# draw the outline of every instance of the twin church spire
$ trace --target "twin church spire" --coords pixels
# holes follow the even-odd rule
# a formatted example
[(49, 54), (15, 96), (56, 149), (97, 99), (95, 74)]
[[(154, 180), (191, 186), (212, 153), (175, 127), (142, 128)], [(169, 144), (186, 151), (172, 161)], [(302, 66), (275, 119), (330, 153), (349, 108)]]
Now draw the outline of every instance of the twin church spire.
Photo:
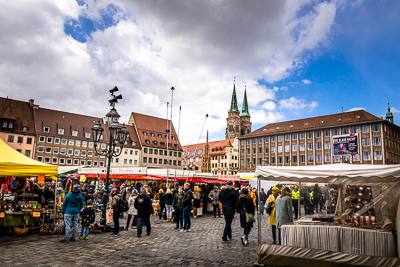
[[(237, 101), (235, 84), (235, 80), (234, 79), (234, 84), (232, 97), (230, 109), (229, 109), (228, 113), (231, 112), (239, 112)], [(240, 113), (240, 117), (245, 116), (251, 117), (248, 109), (247, 96), (246, 89), (247, 91), (246, 84), (245, 86), (245, 90), (243, 103), (242, 108), (242, 112)]]

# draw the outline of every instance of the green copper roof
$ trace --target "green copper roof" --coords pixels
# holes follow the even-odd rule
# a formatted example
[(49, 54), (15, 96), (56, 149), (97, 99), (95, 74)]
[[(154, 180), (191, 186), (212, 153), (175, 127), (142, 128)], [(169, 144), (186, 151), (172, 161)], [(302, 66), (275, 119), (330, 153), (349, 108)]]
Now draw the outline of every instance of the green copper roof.
[(242, 113), (240, 115), (241, 117), (246, 116), (250, 117), (250, 116), (248, 108), (247, 97), (246, 90), (245, 88), (244, 101), (243, 99)]
[(393, 118), (394, 117), (392, 112), (390, 110), (390, 106), (388, 102), (388, 112), (386, 114), (386, 119), (391, 118)]
[(237, 104), (237, 99), (236, 94), (235, 83), (234, 85), (232, 97), (230, 110), (227, 112), (236, 112), (240, 113), (239, 112)]

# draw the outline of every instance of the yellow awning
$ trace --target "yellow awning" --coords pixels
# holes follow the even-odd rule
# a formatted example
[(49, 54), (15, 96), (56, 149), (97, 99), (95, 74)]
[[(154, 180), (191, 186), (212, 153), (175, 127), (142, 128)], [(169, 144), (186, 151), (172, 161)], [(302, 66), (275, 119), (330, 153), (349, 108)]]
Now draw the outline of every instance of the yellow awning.
[(58, 166), (42, 163), (25, 156), (17, 151), (8, 146), (1, 138), (0, 141), (0, 177), (9, 176), (25, 177), (36, 176), (40, 174), (47, 176), (54, 176), (58, 174)]

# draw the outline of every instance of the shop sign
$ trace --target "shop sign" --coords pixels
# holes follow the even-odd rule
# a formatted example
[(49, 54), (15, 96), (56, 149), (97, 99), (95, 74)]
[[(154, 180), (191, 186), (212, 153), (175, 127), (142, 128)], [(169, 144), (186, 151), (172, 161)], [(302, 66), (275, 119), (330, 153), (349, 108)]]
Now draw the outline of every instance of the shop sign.
[(349, 135), (332, 136), (333, 148), (333, 155), (335, 156), (348, 155), (354, 155), (358, 154), (358, 135), (356, 134), (353, 134)]
[(4, 218), (5, 217), (5, 213), (0, 213), (0, 218)]
[(38, 183), (44, 183), (45, 181), (45, 176), (43, 174), (39, 174), (38, 177)]
[(40, 212), (33, 212), (33, 217), (36, 217), (34, 218), (40, 217)]

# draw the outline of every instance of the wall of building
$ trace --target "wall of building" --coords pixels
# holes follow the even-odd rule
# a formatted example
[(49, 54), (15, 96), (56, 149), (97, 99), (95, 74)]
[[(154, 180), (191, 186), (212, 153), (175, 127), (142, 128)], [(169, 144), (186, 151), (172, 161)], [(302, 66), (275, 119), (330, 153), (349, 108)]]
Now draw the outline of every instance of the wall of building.
[(0, 132), (0, 139), (1, 139), (8, 145), (12, 148), (18, 151), (28, 157), (33, 158), (34, 156), (34, 146), (36, 141), (34, 136), (24, 135), (13, 133)]

